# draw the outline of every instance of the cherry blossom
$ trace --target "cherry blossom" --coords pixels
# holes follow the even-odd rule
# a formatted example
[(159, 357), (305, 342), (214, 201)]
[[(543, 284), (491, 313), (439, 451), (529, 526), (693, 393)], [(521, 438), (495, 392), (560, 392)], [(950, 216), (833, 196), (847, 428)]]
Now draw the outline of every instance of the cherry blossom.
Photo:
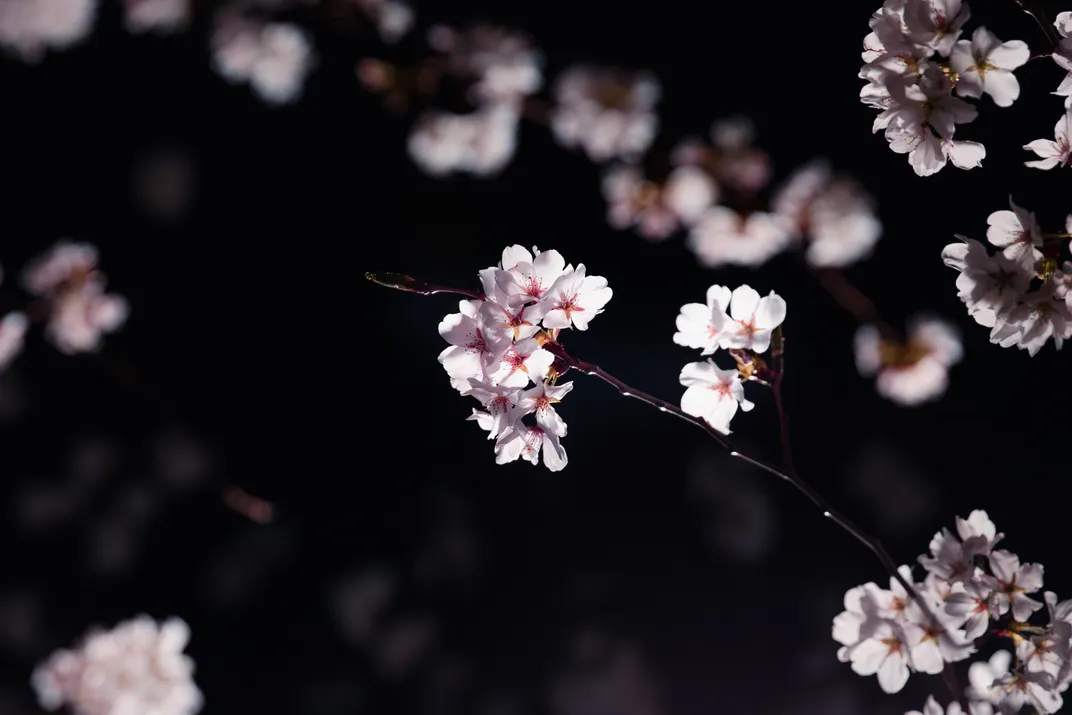
[(680, 383), (687, 388), (681, 399), (681, 408), (685, 413), (703, 419), (716, 429), (729, 435), (729, 424), (739, 408), (744, 411), (749, 411), (755, 406), (744, 397), (744, 392), (739, 373), (736, 369), (721, 370), (711, 359), (706, 361), (691, 363), (684, 367), (679, 377)]
[(383, 41), (390, 44), (396, 43), (408, 34), (415, 22), (416, 16), (410, 4), (401, 0), (353, 0), (373, 21), (380, 36)]
[(806, 260), (814, 266), (844, 266), (869, 256), (882, 233), (882, 226), (875, 214), (873, 201), (855, 181), (833, 176), (827, 162), (818, 159), (797, 170), (777, 192), (772, 201), (773, 213), (786, 219), (793, 226), (795, 238), (807, 238)]
[(99, 350), (103, 335), (117, 330), (127, 319), (130, 309), (126, 300), (119, 295), (105, 293), (106, 277), (97, 269), (98, 251), (91, 244), (60, 241), (47, 252), (27, 265), (22, 274), (22, 282), (27, 291), (45, 299), (49, 309), (45, 332), (46, 338), (64, 353), (89, 352)]
[(1013, 553), (1003, 550), (995, 550), (990, 556), (989, 560), (993, 575), (985, 578), (993, 591), (997, 611), (1000, 616), (1011, 610), (1016, 621), (1026, 621), (1033, 612), (1042, 608), (1044, 604), (1024, 595), (1036, 592), (1042, 588), (1043, 567), (1038, 564), (1021, 564), (1018, 557)]
[(0, 46), (16, 54), (23, 60), (29, 62), (39, 62), (49, 49), (58, 50), (66, 49), (84, 40), (92, 29), (96, 16), (98, 5), (97, 0), (4, 0), (0, 5)]
[(967, 306), (969, 314), (981, 325), (992, 328), (1008, 316), (1025, 293), (1033, 276), (1021, 263), (1013, 263), (1001, 253), (991, 255), (980, 242), (958, 235), (961, 242), (947, 245), (943, 250), (942, 257), (946, 265), (960, 271), (957, 281), (958, 295)]
[(688, 246), (697, 256), (701, 264), (711, 267), (733, 264), (754, 266), (762, 264), (788, 247), (793, 239), (792, 226), (782, 217), (769, 213), (758, 211), (743, 215), (725, 206), (712, 206), (703, 213), (692, 228), (688, 240)]
[(567, 268), (548, 290), (541, 300), (546, 309), (543, 321), (545, 327), (557, 329), (573, 327), (579, 330), (587, 330), (589, 322), (596, 316), (603, 312), (604, 307), (614, 294), (608, 286), (605, 278), (598, 276), (586, 276), (584, 263), (574, 268)]
[(0, 372), (4, 369), (21, 353), (24, 343), (24, 338), (29, 322), (25, 314), (20, 312), (11, 312), (4, 315), (0, 322)]
[(1023, 263), (1033, 271), (1035, 264), (1044, 257), (1040, 249), (1044, 241), (1034, 214), (1016, 205), (1010, 196), (1009, 201), (1011, 210), (994, 211), (987, 219), (988, 226), (987, 238), (990, 243), (1003, 249), (1002, 254), (1010, 260)]
[(964, 711), (959, 703), (955, 701), (950, 702), (947, 709), (943, 709), (933, 696), (929, 696), (922, 711), (908, 711), (904, 715), (962, 715)]
[(495, 449), (497, 465), (523, 459), (537, 465), (542, 451), (544, 465), (552, 472), (564, 469), (568, 462), (567, 455), (558, 438), (553, 432), (546, 432), (539, 427), (532, 427), (518, 421), (504, 431), (497, 439)]
[[(540, 252), (535, 246), (532, 254), (518, 244), (504, 251), (501, 264), (502, 268), (494, 274), (496, 288), (504, 294), (508, 307), (517, 308), (531, 302), (540, 302), (559, 279), (573, 270), (573, 266), (568, 266), (560, 253), (554, 250)], [(548, 304), (541, 304), (539, 309), (544, 317), (548, 311)]]
[(430, 28), (428, 35), (430, 44), (437, 50), (446, 54), (447, 66), (451, 73), (472, 82), (471, 95), (475, 102), (515, 103), (539, 90), (543, 83), (543, 58), (527, 35), (492, 25), (481, 23), (460, 31), (441, 25)]
[(538, 427), (547, 433), (551, 433), (557, 437), (566, 437), (567, 425), (555, 410), (554, 405), (572, 390), (573, 384), (569, 382), (558, 385), (552, 386), (544, 382), (537, 382), (535, 386), (521, 393), (515, 409), (518, 418), (533, 413)]
[(634, 160), (647, 150), (654, 138), (658, 127), (658, 117), (653, 110), (661, 95), (660, 83), (650, 73), (629, 71), (615, 68), (585, 65), (575, 65), (560, 74), (554, 84), (555, 105), (551, 119), (552, 130), (558, 142), (567, 148), (582, 147), (593, 162), (604, 162), (613, 158)]
[(450, 376), (452, 386), (464, 394), (468, 391), (470, 378), (482, 379), (486, 378), (489, 365), (500, 359), (503, 355), (494, 351), (485, 338), (485, 329), (479, 313), (481, 301), (462, 300), (459, 304), (459, 312), (447, 316), (439, 323), (439, 334), (452, 345), (440, 352), (439, 361)]
[(128, 30), (135, 33), (152, 32), (173, 32), (186, 29), (190, 21), (190, 0), (124, 0), (125, 18), (125, 24)]
[(731, 322), (727, 313), (732, 297), (730, 288), (713, 284), (707, 291), (707, 304), (692, 303), (682, 306), (680, 313), (676, 320), (677, 331), (673, 337), (675, 343), (686, 347), (702, 350), (701, 355), (710, 355), (723, 346), (723, 332)]
[(961, 360), (963, 351), (958, 333), (947, 323), (934, 317), (921, 316), (914, 319), (909, 327), (907, 340), (884, 338), (874, 325), (864, 325), (858, 329), (854, 342), (857, 369), (864, 376), (876, 375), (876, 390), (884, 397), (902, 406), (915, 406), (937, 398), (945, 392), (948, 384), (948, 369)]
[(955, 89), (958, 95), (977, 98), (985, 92), (990, 95), (996, 105), (1002, 107), (1010, 106), (1019, 97), (1020, 86), (1012, 71), (1025, 64), (1030, 56), (1030, 50), (1024, 41), (1014, 40), (1002, 43), (993, 33), (980, 26), (974, 31), (971, 41), (961, 40), (956, 43), (950, 56), (950, 67), (959, 74)]
[(554, 359), (553, 355), (539, 346), (539, 342), (534, 338), (526, 338), (509, 345), (504, 351), (496, 369), (488, 371), (490, 380), (497, 385), (523, 387), (531, 380), (540, 381), (544, 379)]
[(34, 671), (32, 683), (42, 707), (52, 711), (67, 704), (79, 715), (116, 715), (120, 713), (141, 713), (156, 715), (192, 715), (202, 709), (203, 697), (192, 680), (193, 662), (183, 651), (189, 638), (189, 627), (181, 620), (173, 617), (159, 624), (147, 616), (139, 616), (108, 631), (96, 630), (90, 632), (76, 649), (57, 651)]
[(221, 11), (217, 18), (212, 37), (212, 56), (214, 66), (221, 76), (233, 83), (248, 82), (260, 97), (269, 103), (279, 105), (295, 101), (301, 94), (305, 78), (315, 61), (311, 43), (307, 32), (292, 23), (262, 22), (232, 11)]
[(949, 56), (961, 33), (961, 29), (970, 16), (969, 6), (959, 0), (910, 0), (904, 4), (903, 19), (910, 39), (915, 43), (929, 47), (941, 56)]
[(723, 341), (726, 347), (749, 349), (760, 354), (769, 348), (773, 332), (786, 319), (786, 301), (772, 291), (768, 296), (760, 297), (758, 292), (744, 284), (733, 291), (728, 312), (732, 321), (725, 330)]
[(703, 169), (720, 185), (731, 191), (746, 195), (760, 191), (769, 183), (772, 171), (770, 159), (765, 152), (754, 146), (755, 127), (750, 118), (740, 115), (718, 119), (711, 125), (709, 146), (702, 139), (690, 137), (680, 141), (671, 152), (671, 162), (676, 166), (694, 166)]
[(1067, 108), (1065, 113), (1058, 121), (1054, 128), (1055, 140), (1038, 139), (1026, 144), (1023, 148), (1032, 152), (1043, 158), (1024, 162), (1027, 167), (1047, 170), (1060, 166), (1068, 166), (1072, 161), (1072, 150), (1069, 138), (1072, 133), (1072, 108)]
[(470, 378), (467, 393), (481, 402), (484, 410), (473, 409), (473, 413), (468, 419), (477, 421), (479, 426), (489, 432), (488, 439), (493, 439), (497, 437), (516, 420), (517, 415), (514, 410), (521, 398), (521, 388), (499, 384), (492, 384)]
[(995, 683), (1008, 674), (1012, 663), (1012, 653), (1007, 650), (998, 650), (985, 662), (979, 661), (971, 664), (968, 671), (969, 686), (966, 690), (966, 695), (971, 703), (972, 711), (977, 715), (993, 715), (995, 706), (999, 705), (1003, 700), (1005, 693), (1001, 685)]
[(463, 172), (483, 177), (495, 177), (509, 164), (516, 151), (519, 115), (516, 108), (507, 104), (489, 104), (467, 114), (457, 114), (436, 110), (427, 112), (418, 119), (411, 132), (408, 143), (408, 152), (416, 164), (429, 175), (438, 177), (457, 172)]
[(717, 188), (709, 175), (698, 167), (684, 166), (676, 168), (661, 185), (645, 178), (638, 168), (630, 165), (619, 165), (608, 170), (603, 179), (603, 193), (608, 202), (608, 221), (612, 227), (621, 229), (636, 225), (639, 234), (650, 240), (662, 240), (680, 227), (692, 225), (717, 198)]

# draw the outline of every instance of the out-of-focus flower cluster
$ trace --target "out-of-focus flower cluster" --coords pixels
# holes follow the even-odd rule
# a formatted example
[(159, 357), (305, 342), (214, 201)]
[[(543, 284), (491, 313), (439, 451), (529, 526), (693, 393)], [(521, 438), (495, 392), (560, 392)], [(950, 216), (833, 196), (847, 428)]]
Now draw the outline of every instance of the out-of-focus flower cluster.
[(887, 0), (869, 21), (872, 31), (864, 38), (863, 67), (858, 75), (869, 83), (861, 91), (861, 101), (880, 112), (873, 125), (873, 132), (883, 130), (893, 152), (907, 154), (910, 165), (920, 177), (935, 174), (950, 162), (962, 169), (979, 167), (986, 154), (982, 143), (954, 140), (956, 125), (970, 123), (978, 117), (978, 109), (963, 98), (978, 99), (987, 93), (998, 107), (1009, 107), (1018, 97), (1021, 89), (1013, 71), (1027, 62), (1031, 54), (1026, 43), (1016, 40), (1003, 42), (983, 26), (976, 28), (969, 40), (959, 38), (970, 15), (968, 5), (960, 0)]
[(959, 296), (976, 322), (991, 329), (990, 342), (1004, 347), (1016, 346), (1034, 356), (1052, 336), (1058, 350), (1072, 334), (1072, 295), (1069, 290), (1072, 279), (1072, 262), (1060, 263), (1062, 251), (1072, 233), (1072, 214), (1066, 218), (1065, 232), (1049, 234), (1041, 231), (1034, 213), (1017, 206), (1010, 197), (1010, 209), (993, 212), (988, 218), (987, 241), (999, 250), (991, 254), (985, 245), (976, 240), (957, 235), (961, 242), (947, 245), (941, 254), (945, 263), (959, 272), (956, 283)]
[(30, 316), (45, 323), (45, 337), (64, 353), (92, 352), (99, 349), (103, 335), (116, 330), (124, 323), (129, 312), (128, 302), (120, 296), (105, 292), (106, 278), (98, 267), (99, 256), (96, 248), (90, 244), (61, 241), (25, 267), (21, 275), (23, 288), (37, 301), (26, 311), (10, 311), (0, 319), (0, 369), (4, 368), (21, 352), (31, 321)]
[[(572, 388), (572, 383), (555, 384), (558, 372), (551, 368), (556, 356), (547, 347), (555, 346), (561, 329), (587, 330), (590, 321), (601, 313), (613, 294), (604, 277), (587, 275), (585, 264), (569, 265), (557, 251), (531, 251), (516, 245), (504, 249), (500, 263), (479, 272), (484, 296), (479, 300), (461, 300), (459, 312), (446, 316), (439, 326), (440, 335), (451, 344), (438, 356), (456, 390), (479, 401), (484, 409), (474, 409), (471, 418), (495, 440), (496, 463), (502, 464), (522, 458), (537, 465), (542, 450), (544, 465), (554, 472), (566, 467), (567, 459), (561, 440), (568, 428), (554, 407)], [(532, 414), (536, 424), (527, 424), (522, 418)]]
[(751, 286), (743, 285), (733, 290), (714, 284), (707, 290), (707, 302), (683, 305), (676, 321), (677, 331), (673, 338), (676, 344), (701, 350), (701, 355), (713, 355), (720, 349), (730, 350), (737, 364), (736, 368), (722, 369), (712, 359), (686, 364), (679, 376), (680, 383), (687, 388), (681, 399), (681, 409), (689, 415), (701, 418), (718, 431), (730, 434), (729, 423), (739, 409), (749, 412), (755, 405), (745, 398), (742, 380), (768, 378), (768, 368), (758, 356), (770, 348), (774, 332), (784, 321), (786, 314), (786, 301), (772, 291), (768, 296), (761, 297)]
[(915, 318), (910, 322), (906, 339), (883, 336), (878, 326), (868, 324), (860, 327), (855, 336), (855, 357), (858, 370), (865, 376), (875, 376), (876, 391), (882, 396), (902, 406), (915, 406), (940, 397), (948, 387), (948, 372), (950, 367), (960, 361), (963, 355), (963, 348), (957, 331), (945, 321), (932, 316), (923, 315)]
[[(1011, 714), (1029, 706), (1042, 713), (1055, 713), (1072, 677), (1072, 601), (1059, 602), (1054, 592), (1044, 592), (1044, 602), (1031, 597), (1043, 588), (1043, 566), (1035, 563), (1022, 563), (1016, 554), (995, 547), (1003, 538), (985, 512), (976, 510), (966, 519), (956, 518), (956, 535), (946, 528), (934, 535), (928, 553), (917, 558), (927, 574), (922, 582), (914, 583), (911, 566), (900, 566), (899, 573), (904, 582), (891, 578), (889, 590), (870, 583), (850, 589), (845, 596), (845, 610), (833, 620), (833, 638), (842, 645), (837, 656), (860, 675), (877, 675), (880, 687), (889, 694), (902, 690), (911, 672), (938, 674), (949, 664), (967, 659), (994, 639), (1009, 639), (1015, 653), (1015, 663), (1010, 670), (1010, 653), (1000, 650), (988, 661), (970, 665), (970, 685), (963, 694), (975, 715)], [(932, 697), (923, 710), (928, 715), (944, 712)], [(1028, 622), (1035, 613), (1045, 613), (1043, 625)], [(961, 713), (960, 704), (952, 704), (946, 715)]]
[(203, 698), (192, 678), (194, 664), (183, 652), (189, 638), (189, 627), (181, 620), (173, 617), (160, 624), (147, 616), (139, 616), (108, 631), (92, 631), (75, 650), (59, 650), (37, 668), (32, 677), (32, 683), (42, 707), (52, 711), (66, 704), (78, 715), (125, 715), (129, 713), (148, 715), (192, 715), (202, 709)]

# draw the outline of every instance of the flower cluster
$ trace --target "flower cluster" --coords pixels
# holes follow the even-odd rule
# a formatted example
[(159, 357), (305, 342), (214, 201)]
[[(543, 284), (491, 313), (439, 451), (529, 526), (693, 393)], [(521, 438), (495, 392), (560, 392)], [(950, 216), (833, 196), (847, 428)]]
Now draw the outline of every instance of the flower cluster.
[(543, 83), (542, 57), (525, 34), (486, 24), (477, 24), (462, 31), (444, 26), (433, 26), (428, 33), (428, 43), (443, 56), (444, 72), (469, 86), (465, 97), (476, 108), (467, 114), (435, 109), (424, 112), (413, 126), (408, 141), (409, 155), (429, 175), (440, 176), (461, 172), (487, 177), (497, 175), (509, 162), (515, 153), (523, 100), (540, 89)]
[(869, 21), (872, 32), (864, 38), (863, 67), (858, 75), (869, 83), (861, 91), (861, 101), (881, 112), (873, 123), (873, 132), (883, 130), (893, 152), (908, 154), (909, 163), (920, 177), (934, 174), (950, 162), (962, 169), (979, 167), (986, 153), (980, 143), (954, 141), (955, 125), (974, 122), (979, 110), (961, 98), (981, 98), (985, 92), (998, 107), (1008, 107), (1018, 98), (1020, 89), (1013, 71), (1027, 62), (1031, 54), (1025, 42), (1017, 40), (1002, 42), (982, 25), (974, 31), (970, 40), (958, 39), (969, 16), (968, 5), (960, 0), (887, 0)]
[[(542, 451), (544, 465), (553, 472), (563, 469), (568, 461), (561, 441), (568, 428), (554, 407), (572, 388), (572, 383), (555, 384), (559, 372), (552, 369), (559, 332), (564, 329), (587, 330), (590, 321), (601, 313), (613, 294), (605, 278), (587, 275), (585, 264), (569, 265), (557, 251), (530, 251), (516, 244), (504, 250), (499, 264), (478, 272), (484, 293), (481, 299), (460, 301), (459, 312), (446, 316), (439, 326), (439, 334), (451, 345), (438, 356), (456, 390), (481, 402), (482, 409), (474, 408), (471, 418), (495, 440), (496, 463), (502, 464), (522, 458), (537, 465)], [(523, 418), (533, 414), (535, 425), (524, 422)]]
[(146, 715), (191, 715), (202, 710), (202, 696), (192, 679), (193, 662), (183, 651), (189, 638), (189, 629), (182, 620), (173, 617), (160, 624), (145, 615), (119, 624), (112, 631), (91, 631), (76, 650), (59, 650), (35, 670), (31, 681), (42, 707), (53, 711), (67, 703), (76, 715), (117, 715), (141, 712)]
[[(956, 535), (946, 528), (934, 535), (928, 553), (917, 558), (927, 574), (922, 582), (913, 583), (911, 566), (898, 569), (903, 582), (891, 578), (889, 591), (870, 583), (850, 589), (844, 597), (845, 610), (833, 620), (833, 638), (842, 644), (837, 657), (862, 675), (877, 674), (880, 687), (888, 693), (899, 692), (912, 672), (936, 674), (952, 663), (967, 659), (992, 637), (1011, 640), (1016, 657), (1015, 666), (1009, 671), (1009, 654), (995, 654), (988, 663), (973, 663), (970, 672), (971, 684), (964, 693), (974, 715), (1017, 712), (1026, 705), (1042, 713), (1053, 713), (1061, 707), (1062, 695), (1072, 678), (1072, 601), (1058, 602), (1054, 592), (1044, 592), (1044, 603), (1030, 596), (1043, 588), (1043, 566), (1035, 563), (1022, 563), (1017, 555), (995, 547), (1003, 538), (985, 512), (976, 510), (966, 519), (956, 518)], [(1046, 625), (1031, 625), (1028, 619), (1045, 608)], [(943, 712), (932, 697), (924, 708), (927, 715)], [(947, 715), (962, 712), (950, 706)]]
[(949, 368), (963, 357), (963, 348), (957, 331), (946, 322), (931, 316), (918, 316), (910, 322), (906, 340), (884, 337), (878, 327), (870, 324), (861, 326), (856, 333), (854, 345), (857, 368), (865, 376), (876, 376), (876, 390), (882, 396), (902, 406), (915, 406), (940, 397), (947, 389)]
[(1025, 162), (1025, 166), (1045, 170), (1061, 166), (1067, 166), (1072, 162), (1069, 145), (1072, 119), (1072, 37), (1068, 37), (1072, 29), (1072, 12), (1066, 11), (1058, 14), (1054, 24), (1062, 39), (1051, 56), (1058, 65), (1066, 71), (1066, 75), (1053, 94), (1064, 97), (1065, 114), (1058, 120), (1054, 132), (1055, 140), (1039, 139), (1026, 144), (1023, 148), (1033, 152), (1041, 158)]
[(750, 411), (754, 405), (745, 398), (741, 377), (751, 378), (766, 369), (758, 356), (770, 348), (775, 329), (781, 325), (786, 315), (786, 301), (773, 292), (763, 298), (751, 287), (743, 285), (733, 290), (714, 284), (707, 290), (707, 304), (694, 303), (683, 306), (676, 320), (675, 344), (701, 350), (701, 355), (712, 355), (720, 349), (730, 350), (738, 364), (737, 368), (721, 369), (712, 359), (686, 364), (679, 376), (680, 383), (687, 388), (681, 399), (681, 408), (686, 414), (703, 419), (714, 428), (726, 434), (730, 433), (729, 424), (738, 410)]
[(128, 302), (120, 296), (105, 292), (106, 278), (98, 267), (99, 256), (96, 248), (90, 244), (62, 241), (25, 268), (22, 277), (24, 288), (31, 294), (43, 300), (49, 311), (45, 331), (46, 336), (60, 351), (67, 353), (98, 351), (103, 334), (117, 330), (126, 320), (129, 310)]
[(976, 322), (991, 329), (990, 341), (1003, 347), (1016, 346), (1034, 356), (1052, 336), (1058, 350), (1065, 339), (1072, 336), (1072, 295), (1068, 289), (1072, 278), (1072, 263), (1059, 264), (1061, 251), (1072, 231), (1072, 214), (1067, 219), (1064, 233), (1042, 234), (1034, 214), (1016, 205), (1010, 197), (1010, 210), (996, 211), (988, 217), (987, 241), (1001, 250), (992, 254), (978, 241), (958, 235), (961, 242), (947, 245), (941, 254), (945, 263), (960, 272), (956, 282), (959, 296)]
[(270, 21), (243, 12), (225, 8), (217, 14), (211, 40), (213, 65), (219, 74), (232, 83), (247, 82), (262, 99), (273, 104), (289, 103), (300, 97), (305, 78), (315, 62), (311, 41), (306, 31), (291, 23)]

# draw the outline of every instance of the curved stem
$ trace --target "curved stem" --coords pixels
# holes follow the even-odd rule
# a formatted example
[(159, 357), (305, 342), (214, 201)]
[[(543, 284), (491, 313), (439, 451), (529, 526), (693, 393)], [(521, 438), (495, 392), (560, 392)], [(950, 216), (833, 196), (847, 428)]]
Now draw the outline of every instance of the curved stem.
[(1048, 20), (1046, 16), (1045, 11), (1037, 0), (1016, 0), (1017, 3), (1024, 12), (1033, 18), (1040, 28), (1050, 45), (1055, 48), (1059, 45), (1061, 38), (1056, 29)]

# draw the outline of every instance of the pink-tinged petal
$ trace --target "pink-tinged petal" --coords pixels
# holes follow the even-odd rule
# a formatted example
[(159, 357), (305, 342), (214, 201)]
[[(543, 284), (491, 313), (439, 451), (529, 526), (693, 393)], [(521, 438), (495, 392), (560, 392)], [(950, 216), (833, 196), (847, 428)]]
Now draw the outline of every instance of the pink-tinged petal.
[(681, 399), (681, 408), (685, 413), (694, 417), (704, 418), (710, 412), (718, 401), (718, 395), (707, 387), (696, 385), (687, 388)]
[(960, 169), (966, 169), (979, 168), (986, 155), (985, 147), (981, 143), (970, 141), (949, 141), (944, 145), (945, 152), (951, 162)]
[(1013, 40), (1006, 42), (992, 50), (988, 56), (988, 63), (1003, 70), (1013, 70), (1027, 63), (1030, 57), (1030, 49), (1025, 42), (1018, 40)]
[(555, 472), (560, 471), (566, 467), (568, 463), (567, 454), (559, 439), (552, 434), (545, 434), (542, 447), (544, 464), (550, 471)]
[(533, 381), (538, 381), (544, 379), (548, 372), (554, 360), (554, 355), (548, 351), (542, 348), (538, 348), (524, 362), (526, 372)]
[(984, 88), (991, 96), (996, 105), (1002, 107), (1011, 106), (1020, 95), (1020, 87), (1017, 79), (1012, 72), (991, 70), (986, 73), (984, 80)]
[(787, 307), (785, 300), (772, 291), (769, 295), (760, 300), (755, 313), (755, 324), (757, 328), (764, 330), (772, 330), (782, 324), (785, 319)]
[(860, 642), (851, 652), (852, 670), (860, 675), (872, 675), (877, 673), (889, 656), (889, 647), (873, 637)]
[(1042, 564), (1032, 563), (1022, 565), (1018, 572), (1017, 581), (1017, 585), (1024, 589), (1028, 593), (1032, 593), (1038, 591), (1043, 587), (1043, 574), (1044, 570)]
[(554, 329), (565, 329), (571, 327), (571, 320), (564, 310), (556, 308), (547, 313), (543, 320), (543, 324), (545, 328)]
[(949, 60), (951, 69), (959, 74), (967, 73), (974, 65), (974, 59), (971, 42), (967, 40), (959, 40), (953, 47)]
[(909, 675), (909, 671), (903, 658), (897, 654), (890, 654), (880, 666), (877, 673), (879, 685), (884, 692), (891, 694), (899, 692), (907, 682)]
[(760, 297), (757, 291), (746, 285), (741, 285), (733, 291), (730, 306), (730, 314), (733, 319), (737, 321), (750, 321), (753, 317), (760, 301)]
[(458, 313), (447, 315), (439, 324), (439, 334), (452, 345), (464, 346), (475, 342), (478, 336), (478, 324), (472, 317)]
[(725, 286), (713, 285), (708, 288), (706, 295), (707, 308), (711, 311), (727, 312), (731, 301), (732, 295), (731, 289)]
[(990, 557), (990, 563), (992, 574), (1004, 583), (1010, 583), (1016, 576), (1020, 567), (1020, 562), (1018, 557), (1010, 552), (1003, 550), (995, 550)]
[(720, 371), (714, 363), (710, 360), (690, 363), (684, 366), (679, 376), (679, 382), (682, 386), (689, 387), (696, 386), (707, 387), (713, 385), (719, 385), (723, 383), (720, 377)]
[(503, 270), (509, 271), (515, 268), (518, 264), (523, 263), (531, 264), (533, 261), (533, 256), (526, 248), (520, 245), (514, 245), (504, 249), (501, 261), (501, 266)]
[(1042, 609), (1044, 604), (1020, 594), (1016, 594), (1012, 602), (1012, 607), (1013, 617), (1018, 621), (1027, 621), (1030, 617), (1032, 613)]

